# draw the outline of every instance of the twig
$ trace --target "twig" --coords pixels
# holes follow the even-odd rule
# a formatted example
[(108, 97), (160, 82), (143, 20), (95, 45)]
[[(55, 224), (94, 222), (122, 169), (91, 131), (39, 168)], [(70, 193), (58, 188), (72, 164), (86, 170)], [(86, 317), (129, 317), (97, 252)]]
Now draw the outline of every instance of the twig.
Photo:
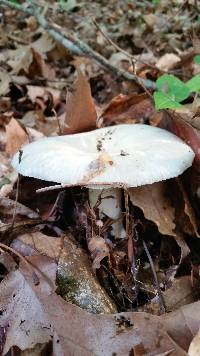
[(2, 243), (0, 243), (0, 250), (5, 250), (10, 252), (14, 254), (22, 260), (25, 264), (29, 270), (30, 271), (31, 271), (33, 281), (35, 285), (38, 285), (40, 281), (39, 280), (38, 276), (37, 275), (33, 269), (32, 265), (27, 261), (25, 257), (20, 254), (20, 253), (8, 246)]
[(92, 22), (99, 31), (108, 42), (109, 43), (118, 51), (122, 53), (130, 59), (131, 63), (134, 62), (139, 62), (155, 70), (155, 69), (159, 71), (164, 72), (155, 66), (151, 64), (150, 64), (143, 60), (139, 58), (137, 58), (133, 55), (128, 52), (119, 46), (104, 32), (95, 19), (91, 18)]
[(156, 286), (159, 300), (160, 310), (163, 314), (164, 313), (166, 312), (166, 308), (165, 304), (160, 287), (156, 272), (154, 266), (153, 261), (150, 254), (146, 244), (144, 240), (143, 241), (143, 246), (149, 261), (152, 271), (154, 278), (154, 279)]
[(0, 0), (0, 3), (9, 7), (26, 13), (35, 17), (40, 26), (44, 28), (55, 40), (59, 42), (73, 54), (81, 56), (85, 55), (86, 56), (93, 59), (98, 63), (108, 70), (112, 72), (118, 76), (126, 80), (134, 81), (138, 84), (150, 89), (155, 89), (155, 83), (151, 80), (140, 78), (136, 75), (123, 70), (114, 66), (104, 57), (100, 54), (93, 50), (91, 47), (81, 40), (73, 33), (65, 30), (56, 24), (51, 22), (51, 23), (46, 20), (41, 12), (41, 9), (34, 7), (29, 4), (27, 7), (27, 3), (22, 4), (24, 5), (17, 4), (8, 0)]
[(13, 213), (11, 225), (10, 229), (12, 230), (14, 226), (16, 214), (18, 201), (19, 193), (19, 182), (20, 178), (18, 174), (17, 180), (16, 195), (15, 199), (15, 203)]

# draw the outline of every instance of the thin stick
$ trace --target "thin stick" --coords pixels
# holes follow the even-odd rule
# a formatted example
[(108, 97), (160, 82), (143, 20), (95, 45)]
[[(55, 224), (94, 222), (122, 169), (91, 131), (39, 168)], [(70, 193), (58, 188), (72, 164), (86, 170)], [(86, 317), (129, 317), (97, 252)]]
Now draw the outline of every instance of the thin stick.
[(139, 62), (155, 70), (155, 69), (161, 72), (165, 72), (155, 66), (148, 63), (139, 58), (134, 58), (136, 57), (125, 50), (123, 49), (114, 42), (101, 28), (95, 19), (91, 18), (92, 22), (99, 31), (108, 42), (117, 50), (127, 56), (127, 58), (129, 58), (131, 62)]
[(159, 300), (159, 304), (161, 313), (165, 313), (166, 312), (166, 308), (165, 304), (160, 287), (156, 272), (154, 266), (153, 261), (150, 254), (146, 244), (144, 240), (143, 241), (143, 246), (149, 261), (152, 271), (154, 278), (154, 279), (156, 286)]
[(12, 220), (10, 228), (12, 230), (14, 226), (16, 214), (17, 208), (18, 199), (19, 195), (19, 181), (20, 179), (18, 174), (17, 180), (16, 195), (15, 199), (15, 203), (13, 213)]
[(28, 7), (26, 2), (23, 3), (23, 5), (5, 0), (1, 0), (1, 3), (14, 9), (20, 11), (24, 12), (35, 17), (37, 21), (54, 39), (60, 43), (66, 48), (73, 54), (81, 56), (85, 55), (86, 56), (95, 60), (99, 64), (103, 66), (103, 67), (117, 75), (117, 76), (130, 81), (135, 81), (138, 85), (142, 85), (150, 89), (155, 89), (156, 87), (155, 82), (150, 80), (141, 78), (134, 74), (123, 70), (114, 66), (104, 57), (94, 50), (88, 45), (77, 37), (71, 30), (71, 32), (64, 30), (63, 32), (63, 28), (54, 23), (47, 21), (41, 13), (41, 9), (39, 9), (30, 5), (30, 3)]
[(24, 262), (27, 267), (31, 272), (34, 284), (37, 285), (39, 284), (39, 278), (33, 269), (33, 268), (30, 263), (26, 260), (27, 259), (15, 250), (8, 246), (2, 243), (0, 243), (0, 249), (2, 250), (6, 250), (14, 254), (18, 257)]

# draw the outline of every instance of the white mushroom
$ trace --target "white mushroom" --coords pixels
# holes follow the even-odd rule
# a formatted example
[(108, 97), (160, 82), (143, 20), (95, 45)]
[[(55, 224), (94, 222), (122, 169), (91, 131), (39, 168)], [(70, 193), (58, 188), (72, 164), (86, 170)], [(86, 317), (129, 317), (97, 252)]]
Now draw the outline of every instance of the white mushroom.
[[(70, 186), (79, 185), (89, 187), (90, 191), (89, 194), (91, 205), (94, 206), (103, 188), (103, 198), (100, 205), (100, 218), (104, 215), (116, 220), (120, 218), (121, 214), (121, 204), (119, 191), (114, 190), (121, 187), (126, 188), (140, 186), (175, 177), (179, 175), (193, 164), (194, 154), (191, 148), (174, 135), (162, 129), (146, 125), (137, 124), (133, 125), (120, 125), (98, 129), (90, 132), (71, 135), (44, 138), (25, 146), (13, 157), (12, 164), (18, 172), (25, 176), (33, 177), (48, 181), (64, 184)], [(117, 221), (113, 226), (115, 237), (123, 237), (125, 233), (121, 222)]]

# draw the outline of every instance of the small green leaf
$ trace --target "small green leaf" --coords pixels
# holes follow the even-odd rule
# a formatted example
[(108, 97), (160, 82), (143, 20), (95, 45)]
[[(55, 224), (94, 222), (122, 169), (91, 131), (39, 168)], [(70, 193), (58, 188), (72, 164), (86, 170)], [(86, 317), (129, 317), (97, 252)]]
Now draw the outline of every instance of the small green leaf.
[(200, 74), (198, 74), (195, 76), (186, 83), (187, 87), (189, 88), (190, 92), (196, 92), (200, 90)]
[(195, 63), (199, 65), (200, 65), (200, 55), (195, 55), (197, 56), (193, 56), (195, 57), (193, 58)]
[(179, 79), (176, 77), (172, 75), (165, 74), (160, 77), (157, 79), (156, 84), (158, 91), (164, 93), (162, 94), (166, 94), (168, 99), (170, 99), (174, 102), (178, 102), (178, 103), (182, 101), (188, 97), (190, 93), (190, 91), (187, 85)]
[(155, 92), (154, 91), (154, 95), (153, 93), (155, 104), (156, 110), (165, 109), (175, 109), (182, 108), (183, 106), (173, 99), (166, 94), (161, 92), (157, 92), (159, 91)]

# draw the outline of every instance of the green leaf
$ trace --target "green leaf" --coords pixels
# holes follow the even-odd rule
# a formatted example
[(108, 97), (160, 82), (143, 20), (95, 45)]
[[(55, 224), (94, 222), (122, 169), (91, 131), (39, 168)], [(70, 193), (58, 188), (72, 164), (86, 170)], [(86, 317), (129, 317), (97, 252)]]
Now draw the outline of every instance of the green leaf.
[(182, 108), (183, 106), (166, 94), (161, 92), (156, 91), (153, 95), (154, 97), (155, 104), (156, 110), (165, 109), (175, 109)]
[(200, 65), (200, 55), (195, 55), (197, 56), (193, 56), (195, 57), (193, 58), (195, 63), (199, 65)]
[(178, 103), (182, 101), (188, 97), (190, 93), (190, 91), (187, 85), (179, 79), (176, 77), (172, 75), (165, 74), (160, 77), (157, 79), (156, 84), (158, 91), (163, 93), (167, 95), (168, 99), (171, 99), (173, 103), (174, 102), (178, 102)]
[(195, 76), (186, 83), (187, 87), (189, 88), (190, 92), (195, 92), (200, 90), (200, 74), (198, 74)]

